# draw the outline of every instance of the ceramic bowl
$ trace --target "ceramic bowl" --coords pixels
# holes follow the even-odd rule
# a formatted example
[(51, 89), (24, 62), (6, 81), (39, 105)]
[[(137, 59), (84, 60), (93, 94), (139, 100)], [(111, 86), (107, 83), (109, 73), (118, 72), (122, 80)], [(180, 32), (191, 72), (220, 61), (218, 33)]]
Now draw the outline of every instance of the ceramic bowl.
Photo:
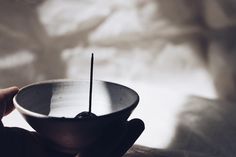
[(139, 101), (139, 96), (134, 90), (122, 85), (114, 83), (102, 81), (93, 81), (92, 112), (97, 115), (97, 117), (87, 118), (75, 118), (76, 115), (84, 111), (88, 111), (89, 105), (89, 81), (54, 80), (43, 82), (32, 84), (22, 88), (14, 98), (14, 104), (16, 108), (23, 116), (31, 127), (34, 129), (53, 147), (64, 152), (69, 152), (74, 153), (79, 151), (85, 149), (100, 139), (106, 131), (113, 127), (118, 127), (125, 123), (130, 115), (137, 105)]

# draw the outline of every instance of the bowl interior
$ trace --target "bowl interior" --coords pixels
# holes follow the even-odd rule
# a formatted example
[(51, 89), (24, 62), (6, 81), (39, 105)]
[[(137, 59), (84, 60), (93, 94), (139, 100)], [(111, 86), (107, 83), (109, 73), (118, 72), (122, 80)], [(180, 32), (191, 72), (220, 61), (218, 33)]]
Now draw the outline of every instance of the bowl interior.
[[(47, 82), (39, 83), (28, 86), (20, 90), (20, 92), (16, 95), (15, 100), (15, 104), (18, 109), (22, 112), (22, 111), (32, 115), (38, 116), (61, 117), (69, 118), (73, 118), (79, 113), (84, 111), (88, 111), (89, 105), (89, 81), (49, 81)], [(92, 104), (92, 113), (96, 114), (97, 116), (101, 116), (111, 114), (115, 112), (118, 112), (131, 107), (135, 108), (139, 101), (139, 97), (137, 93), (131, 89), (127, 87), (118, 84), (102, 81), (94, 81), (93, 85)]]

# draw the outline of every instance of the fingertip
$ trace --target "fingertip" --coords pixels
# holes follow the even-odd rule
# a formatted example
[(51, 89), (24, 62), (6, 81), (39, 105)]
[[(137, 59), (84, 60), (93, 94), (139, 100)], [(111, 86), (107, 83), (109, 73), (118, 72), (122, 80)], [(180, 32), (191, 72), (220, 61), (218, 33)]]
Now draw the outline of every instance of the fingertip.
[[(115, 148), (109, 155), (109, 156), (116, 157), (120, 157), (124, 155), (133, 145), (135, 142), (139, 137), (141, 135), (145, 128), (144, 122), (140, 119), (133, 119), (129, 121), (128, 120), (126, 127), (126, 128), (123, 133), (123, 136), (121, 136), (120, 140), (117, 141), (118, 145), (117, 144)], [(106, 157), (108, 157), (107, 155)]]
[(0, 102), (2, 105), (1, 104), (2, 112), (3, 112), (2, 115), (5, 116), (12, 112), (14, 109), (15, 108), (13, 104), (12, 100), (15, 94), (17, 94), (19, 90), (19, 88), (15, 86), (11, 86), (13, 87), (9, 87), (4, 89), (0, 89)]
[(16, 93), (20, 90), (19, 89), (17, 86), (13, 86), (8, 88), (7, 89), (7, 90), (13, 93), (13, 92)]
[(143, 132), (145, 129), (145, 125), (143, 121), (140, 119), (137, 118), (133, 119), (129, 121), (128, 120), (129, 127), (137, 131), (136, 129), (137, 129), (141, 132)]
[(0, 89), (0, 93), (2, 96), (3, 97), (10, 95), (16, 94), (19, 90), (19, 88), (15, 86), (11, 86), (13, 87), (3, 88), (5, 89)]

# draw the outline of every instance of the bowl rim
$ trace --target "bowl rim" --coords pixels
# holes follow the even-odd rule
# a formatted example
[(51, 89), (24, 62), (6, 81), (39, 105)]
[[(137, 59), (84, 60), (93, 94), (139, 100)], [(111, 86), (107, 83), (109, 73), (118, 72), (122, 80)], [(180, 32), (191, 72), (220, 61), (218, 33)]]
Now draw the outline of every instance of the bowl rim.
[(127, 89), (136, 95), (137, 98), (132, 104), (125, 108), (114, 112), (102, 115), (92, 118), (86, 119), (82, 119), (70, 117), (62, 117), (50, 116), (34, 112), (24, 108), (17, 102), (17, 97), (21, 91), (22, 92), (24, 90), (33, 86), (35, 86), (43, 84), (57, 83), (70, 82), (89, 82), (89, 80), (84, 79), (79, 80), (69, 79), (54, 79), (52, 80), (48, 80), (32, 83), (25, 86), (21, 88), (20, 89), (17, 94), (13, 97), (13, 103), (15, 107), (21, 114), (25, 114), (32, 117), (46, 119), (63, 120), (77, 120), (75, 121), (81, 120), (85, 121), (88, 120), (101, 119), (117, 115), (119, 115), (123, 112), (132, 112), (137, 106), (139, 102), (140, 98), (137, 92), (134, 90), (124, 85), (113, 82), (101, 80), (92, 80), (95, 82), (102, 82), (111, 84), (116, 85), (118, 85)]

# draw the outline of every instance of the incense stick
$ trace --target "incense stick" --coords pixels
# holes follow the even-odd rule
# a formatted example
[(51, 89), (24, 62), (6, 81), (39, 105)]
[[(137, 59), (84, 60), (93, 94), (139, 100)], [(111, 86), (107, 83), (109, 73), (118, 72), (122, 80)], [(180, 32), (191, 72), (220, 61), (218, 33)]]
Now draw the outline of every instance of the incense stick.
[(92, 94), (93, 80), (93, 69), (94, 59), (94, 55), (92, 52), (91, 59), (90, 74), (90, 81), (89, 96), (89, 113), (91, 113), (92, 105)]

